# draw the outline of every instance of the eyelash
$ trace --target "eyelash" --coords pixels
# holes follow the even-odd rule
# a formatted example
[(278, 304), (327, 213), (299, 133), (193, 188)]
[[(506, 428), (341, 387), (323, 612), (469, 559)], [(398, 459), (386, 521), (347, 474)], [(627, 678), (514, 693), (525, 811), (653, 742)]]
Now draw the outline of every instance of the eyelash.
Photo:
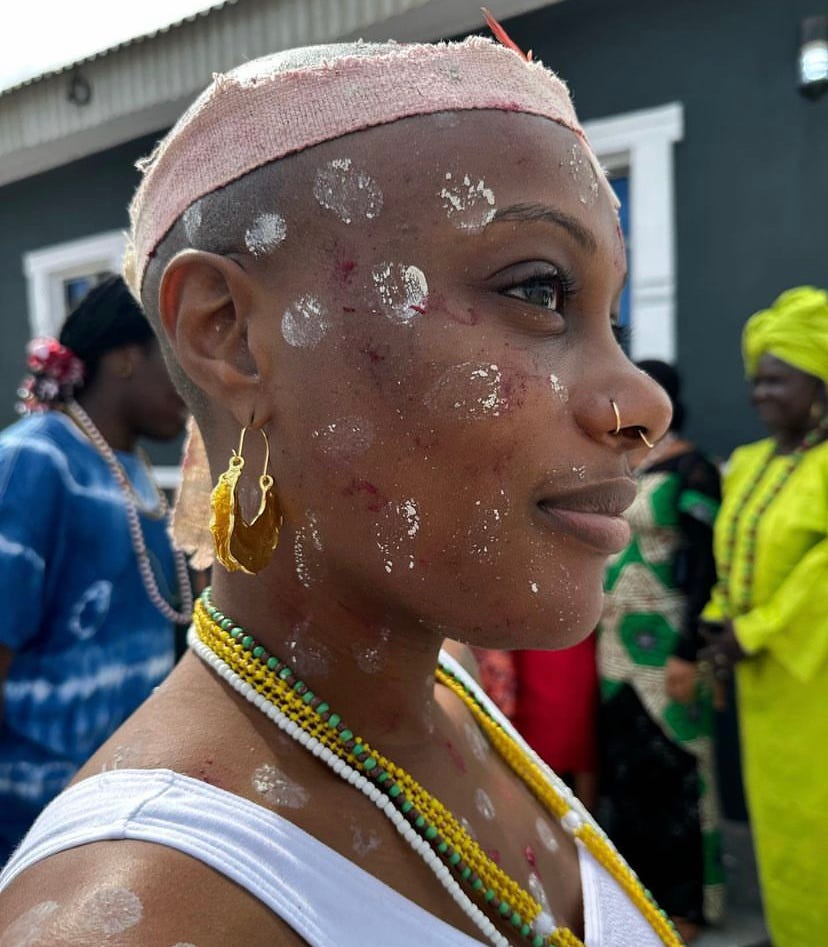
[[(562, 315), (567, 302), (577, 291), (577, 287), (573, 278), (567, 271), (557, 266), (553, 267), (540, 268), (536, 273), (531, 273), (503, 290), (504, 294), (551, 312), (556, 312)], [(556, 298), (556, 306), (552, 308), (534, 303), (515, 294), (515, 290), (525, 290), (544, 286), (553, 287), (553, 293)]]
[[(563, 315), (566, 303), (577, 293), (578, 289), (574, 279), (568, 271), (556, 266), (552, 269), (545, 268), (522, 279), (504, 290), (505, 295), (511, 295), (511, 291), (544, 285), (557, 284), (558, 305), (553, 309), (547, 310)], [(618, 324), (616, 316), (611, 316), (611, 330), (618, 346), (627, 351), (631, 335), (629, 326)], [(511, 298), (521, 298), (516, 295)], [(528, 300), (523, 300), (531, 305)], [(545, 309), (549, 307), (539, 307)]]

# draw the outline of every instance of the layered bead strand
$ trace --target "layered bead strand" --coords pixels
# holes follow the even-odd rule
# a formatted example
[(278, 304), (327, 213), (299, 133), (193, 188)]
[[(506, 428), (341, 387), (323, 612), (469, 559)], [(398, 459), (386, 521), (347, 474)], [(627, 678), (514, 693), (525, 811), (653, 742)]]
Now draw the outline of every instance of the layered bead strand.
[[(580, 939), (565, 927), (559, 927), (538, 902), (485, 854), (452, 814), (409, 775), (355, 734), (329, 705), (296, 676), (291, 667), (273, 655), (213, 605), (207, 589), (195, 609), (193, 648), (226, 678), (223, 667), (233, 676), (233, 686), (259, 707), (302, 744), (310, 748), (344, 779), (343, 766), (365, 783), (363, 789), (393, 822), (399, 818), (413, 834), (408, 840), (429, 865), (452, 896), (493, 944), (509, 944), (480, 908), (487, 906), (533, 947), (584, 947)], [(667, 946), (680, 947), (681, 942), (670, 925), (599, 830), (579, 815), (505, 731), (499, 730), (493, 745), (546, 808), (593, 853), (594, 857), (617, 877)], [(477, 718), (480, 706), (443, 667), (437, 677), (453, 689)]]
[[(808, 450), (826, 437), (826, 423), (822, 422), (819, 426), (807, 434), (798, 448), (784, 458), (775, 478), (765, 489), (764, 495), (748, 514), (747, 509), (765, 480), (767, 472), (776, 455), (775, 444), (771, 444), (766, 457), (744, 489), (729, 522), (722, 559), (719, 565), (719, 584), (730, 607), (731, 617), (737, 617), (749, 610), (752, 598), (756, 548), (759, 527), (763, 516), (782, 490)], [(737, 545), (740, 535), (744, 553), (744, 567), (740, 576), (734, 576), (734, 565)]]

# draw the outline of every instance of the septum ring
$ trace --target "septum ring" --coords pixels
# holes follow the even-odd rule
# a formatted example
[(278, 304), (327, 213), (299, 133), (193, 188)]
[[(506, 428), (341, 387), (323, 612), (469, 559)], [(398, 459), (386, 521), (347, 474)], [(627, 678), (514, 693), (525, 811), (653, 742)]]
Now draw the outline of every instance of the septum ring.
[[(619, 409), (616, 400), (611, 398), (610, 403), (614, 413), (616, 423), (615, 427), (611, 432), (612, 436), (617, 436), (621, 434), (622, 430), (622, 423)], [(648, 449), (652, 450), (655, 445), (647, 438), (644, 427), (636, 426), (636, 431)]]

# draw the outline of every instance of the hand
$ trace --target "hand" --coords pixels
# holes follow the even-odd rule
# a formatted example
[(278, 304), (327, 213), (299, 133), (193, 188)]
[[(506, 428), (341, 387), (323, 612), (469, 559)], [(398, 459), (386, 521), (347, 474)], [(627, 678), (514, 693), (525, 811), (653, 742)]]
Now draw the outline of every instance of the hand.
[(711, 630), (717, 626), (706, 626), (701, 629), (702, 635), (708, 643), (706, 647), (700, 650), (698, 657), (699, 661), (708, 663), (711, 667), (715, 678), (719, 680), (725, 680), (731, 676), (733, 666), (747, 656), (738, 639), (731, 621), (727, 620), (720, 626), (721, 630), (717, 632)]
[(697, 678), (697, 668), (695, 662), (685, 660), (671, 655), (665, 665), (665, 691), (671, 699), (683, 704), (690, 704), (695, 697)]

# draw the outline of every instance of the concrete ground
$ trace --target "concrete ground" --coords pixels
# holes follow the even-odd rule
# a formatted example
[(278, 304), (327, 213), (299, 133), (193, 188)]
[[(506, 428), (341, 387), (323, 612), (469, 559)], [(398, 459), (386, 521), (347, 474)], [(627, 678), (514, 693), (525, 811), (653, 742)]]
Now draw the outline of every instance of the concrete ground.
[(709, 928), (693, 943), (693, 947), (756, 947), (767, 944), (768, 936), (763, 919), (761, 900), (749, 830), (744, 822), (724, 822), (723, 827), (723, 840), (725, 868), (727, 876), (727, 909), (723, 924), (714, 928)]

